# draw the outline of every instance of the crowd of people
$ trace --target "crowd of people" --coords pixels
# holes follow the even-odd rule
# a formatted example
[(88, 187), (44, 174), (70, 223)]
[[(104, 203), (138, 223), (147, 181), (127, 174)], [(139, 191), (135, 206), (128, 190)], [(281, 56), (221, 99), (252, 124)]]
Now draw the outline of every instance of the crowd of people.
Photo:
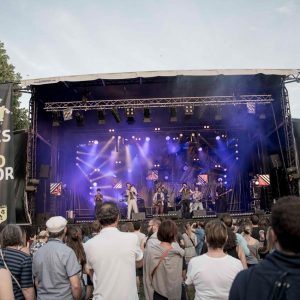
[(67, 224), (67, 220), (60, 216), (51, 217), (46, 223), (46, 229), (39, 232), (38, 236), (27, 242), (24, 230), (19, 225), (7, 224), (2, 228), (0, 236), (0, 300), (21, 299), (29, 300), (40, 299), (53, 299), (136, 300), (143, 297), (147, 300), (157, 300), (166, 299), (173, 300), (190, 299), (192, 294), (196, 300), (205, 299), (300, 299), (300, 199), (296, 197), (286, 197), (281, 199), (274, 205), (270, 220), (253, 215), (248, 219), (237, 221), (227, 214), (207, 222), (184, 223), (179, 226), (172, 220), (154, 218), (149, 221), (146, 228), (142, 231), (140, 222), (127, 222), (119, 225), (119, 213), (117, 205), (113, 201), (104, 202), (97, 210), (98, 220), (92, 223), (90, 234), (85, 233), (80, 226)]

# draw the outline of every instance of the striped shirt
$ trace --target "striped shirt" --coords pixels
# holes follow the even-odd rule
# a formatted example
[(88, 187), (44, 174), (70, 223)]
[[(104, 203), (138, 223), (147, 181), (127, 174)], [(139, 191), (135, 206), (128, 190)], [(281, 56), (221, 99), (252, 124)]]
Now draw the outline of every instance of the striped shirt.
[[(23, 252), (16, 249), (8, 248), (4, 248), (6, 249), (2, 249), (4, 259), (6, 264), (10, 271), (15, 277), (21, 286), (21, 288), (28, 288), (33, 287), (32, 266), (32, 261), (31, 257), (27, 254)], [(22, 292), (14, 280), (12, 278), (14, 295), (16, 300), (23, 300), (25, 299)], [(5, 267), (1, 257), (0, 255), (0, 267)]]

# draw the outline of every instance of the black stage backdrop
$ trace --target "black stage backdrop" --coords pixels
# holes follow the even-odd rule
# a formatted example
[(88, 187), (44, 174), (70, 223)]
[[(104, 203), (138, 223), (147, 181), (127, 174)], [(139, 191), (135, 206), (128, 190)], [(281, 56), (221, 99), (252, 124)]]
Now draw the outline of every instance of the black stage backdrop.
[(16, 221), (15, 207), (14, 188), (14, 141), (12, 131), (12, 88), (13, 88), (12, 84), (0, 84), (0, 208), (0, 223), (7, 221), (9, 223), (15, 223)]

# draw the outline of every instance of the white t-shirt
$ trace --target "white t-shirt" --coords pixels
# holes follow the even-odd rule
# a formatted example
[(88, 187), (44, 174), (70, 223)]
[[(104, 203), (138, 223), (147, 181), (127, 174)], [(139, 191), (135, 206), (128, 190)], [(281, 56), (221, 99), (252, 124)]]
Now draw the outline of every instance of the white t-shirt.
[(142, 243), (145, 241), (146, 237), (146, 235), (139, 231), (134, 231), (134, 234), (136, 234), (138, 238), (138, 244), (141, 248)]
[(94, 270), (94, 276), (93, 280), (94, 286), (94, 299), (101, 300), (118, 300), (122, 299), (127, 300), (138, 300), (136, 281), (136, 271), (135, 262), (140, 260), (143, 258), (143, 254), (138, 244), (138, 239), (136, 235), (131, 233), (126, 233), (120, 232), (116, 227), (109, 227), (107, 228), (103, 228), (99, 234), (85, 243), (84, 246), (86, 254), (88, 267)]
[(228, 255), (220, 258), (213, 258), (205, 254), (200, 256), (192, 258), (188, 265), (186, 284), (193, 284), (196, 290), (195, 299), (196, 300), (218, 299), (219, 300), (228, 299), (231, 286), (233, 281), (235, 277), (243, 268), (242, 264), (239, 260)]

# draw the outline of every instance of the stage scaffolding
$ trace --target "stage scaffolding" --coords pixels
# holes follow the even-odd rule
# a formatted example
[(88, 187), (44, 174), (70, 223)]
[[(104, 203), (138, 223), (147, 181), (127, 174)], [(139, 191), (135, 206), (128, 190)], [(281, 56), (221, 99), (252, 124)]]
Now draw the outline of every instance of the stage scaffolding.
[[(268, 92), (265, 94), (249, 94), (239, 95), (234, 89), (231, 96), (206, 96), (184, 97), (149, 97), (131, 98), (129, 94), (128, 99), (109, 99), (95, 96), (93, 100), (88, 97), (83, 97), (80, 101), (65, 100), (63, 96), (60, 96), (42, 101), (40, 95), (37, 99), (34, 92), (38, 90), (40, 94), (39, 86), (48, 89), (58, 83), (33, 84), (26, 87), (32, 91), (32, 96), (30, 103), (29, 113), (31, 126), (29, 132), (28, 140), (27, 165), (26, 164), (27, 180), (37, 177), (37, 142), (37, 138), (42, 138), (37, 131), (39, 119), (42, 111), (49, 113), (58, 112), (62, 112), (66, 110), (79, 111), (106, 110), (131, 108), (135, 109), (154, 108), (166, 108), (192, 106), (194, 107), (207, 106), (246, 106), (249, 104), (260, 106), (269, 104), (272, 108), (275, 102), (280, 101), (281, 112), (280, 113), (282, 118), (273, 132), (281, 130), (284, 132), (284, 140), (282, 143), (284, 147), (284, 154), (281, 155), (285, 169), (291, 167), (295, 167), (299, 170), (298, 158), (296, 152), (288, 94), (285, 84), (289, 82), (299, 81), (299, 73), (295, 78), (295, 75), (287, 76), (279, 74), (281, 77), (281, 92), (280, 99)], [(35, 211), (35, 196), (32, 194), (28, 196), (28, 209), (31, 216), (34, 217)], [(296, 194), (298, 190), (297, 181), (289, 181), (291, 195)], [(230, 202), (232, 211), (240, 211), (240, 202)], [(96, 81), (95, 84), (91, 80), (91, 86), (96, 86)], [(70, 83), (75, 84), (76, 80)], [(66, 83), (62, 79), (61, 82)], [(143, 85), (147, 84), (143, 82)], [(193, 131), (191, 127), (190, 131)]]
[(220, 96), (198, 97), (183, 97), (161, 98), (148, 98), (134, 99), (94, 100), (89, 101), (85, 99), (81, 101), (59, 102), (61, 101), (51, 102), (46, 102), (44, 109), (49, 112), (63, 111), (67, 109), (78, 110), (104, 110), (116, 108), (122, 109), (127, 108), (152, 108), (175, 107), (179, 107), (191, 105), (192, 106), (205, 106), (242, 105), (247, 105), (248, 103), (255, 104), (271, 104), (274, 100), (271, 95), (241, 95), (239, 96)]

